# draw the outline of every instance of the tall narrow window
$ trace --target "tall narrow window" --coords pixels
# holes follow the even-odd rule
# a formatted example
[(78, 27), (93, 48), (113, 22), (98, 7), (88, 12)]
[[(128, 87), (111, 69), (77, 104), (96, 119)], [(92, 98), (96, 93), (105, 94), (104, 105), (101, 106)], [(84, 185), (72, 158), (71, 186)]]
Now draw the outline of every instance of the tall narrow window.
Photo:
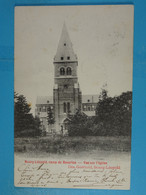
[(70, 67), (68, 67), (67, 70), (67, 75), (71, 75), (72, 72)]
[(69, 114), (70, 110), (70, 102), (68, 102), (67, 105), (67, 111)]
[(63, 105), (64, 109), (64, 113), (66, 113), (66, 105), (65, 101)]
[(86, 105), (84, 105), (83, 108), (84, 111), (86, 111)]
[(95, 108), (93, 104), (92, 106), (92, 110), (93, 112)]
[(65, 75), (65, 69), (64, 68), (60, 68), (60, 75)]
[(64, 129), (67, 130), (67, 123), (64, 123)]

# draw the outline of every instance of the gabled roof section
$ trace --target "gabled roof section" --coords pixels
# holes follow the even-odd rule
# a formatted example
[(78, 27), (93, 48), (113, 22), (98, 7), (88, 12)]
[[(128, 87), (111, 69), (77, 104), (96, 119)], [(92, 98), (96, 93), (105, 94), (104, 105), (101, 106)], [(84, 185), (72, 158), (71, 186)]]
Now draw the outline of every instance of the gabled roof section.
[(57, 52), (54, 58), (54, 62), (60, 62), (73, 61), (77, 61), (77, 57), (73, 50), (72, 44), (67, 30), (66, 25), (65, 23), (64, 23), (60, 39), (58, 46)]
[(99, 96), (97, 95), (82, 95), (82, 103), (98, 103), (99, 99)]
[(36, 101), (36, 105), (41, 104), (53, 104), (53, 96), (38, 96)]

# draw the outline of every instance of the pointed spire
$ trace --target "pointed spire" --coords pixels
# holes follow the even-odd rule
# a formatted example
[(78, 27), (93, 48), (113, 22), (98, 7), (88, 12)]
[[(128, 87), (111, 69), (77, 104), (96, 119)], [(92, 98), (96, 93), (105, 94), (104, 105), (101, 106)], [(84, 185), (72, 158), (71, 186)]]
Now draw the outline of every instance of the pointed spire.
[(72, 61), (77, 61), (77, 57), (73, 50), (71, 41), (67, 30), (65, 22), (64, 22), (62, 31), (58, 46), (57, 52), (54, 59), (54, 62)]

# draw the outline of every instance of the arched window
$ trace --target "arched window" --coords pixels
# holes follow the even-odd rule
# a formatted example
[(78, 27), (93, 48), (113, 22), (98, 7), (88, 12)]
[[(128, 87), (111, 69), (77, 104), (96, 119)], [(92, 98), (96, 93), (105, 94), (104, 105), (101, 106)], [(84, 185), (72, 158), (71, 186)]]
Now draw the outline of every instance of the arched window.
[(70, 110), (70, 102), (68, 102), (67, 105), (67, 111), (69, 114)]
[(62, 68), (60, 68), (60, 75), (65, 75), (65, 70), (62, 66)]
[(65, 114), (66, 112), (66, 103), (64, 101), (63, 108)]
[(46, 108), (47, 107), (43, 106), (43, 112), (46, 112)]
[(83, 108), (84, 111), (86, 111), (86, 105), (84, 105)]
[(95, 109), (95, 106), (93, 104), (92, 106), (92, 111), (96, 110)]
[(71, 75), (72, 72), (70, 67), (68, 67), (67, 70), (67, 75)]

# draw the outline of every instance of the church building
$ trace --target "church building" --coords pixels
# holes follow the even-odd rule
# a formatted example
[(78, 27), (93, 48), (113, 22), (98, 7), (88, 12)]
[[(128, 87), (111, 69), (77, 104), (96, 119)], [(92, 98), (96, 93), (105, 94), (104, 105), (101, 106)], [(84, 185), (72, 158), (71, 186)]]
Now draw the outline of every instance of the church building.
[(78, 80), (77, 72), (78, 64), (78, 60), (76, 55), (74, 52), (70, 38), (65, 24), (64, 23), (63, 27), (60, 40), (58, 46), (56, 54), (54, 58), (54, 81), (53, 96), (45, 96), (37, 97), (36, 108), (35, 113), (40, 119), (42, 123), (43, 128), (47, 131), (48, 131), (47, 117), (47, 111), (49, 107), (50, 107), (55, 118), (55, 121), (54, 128), (58, 134), (61, 133), (61, 129), (66, 129), (66, 123), (69, 119), (67, 118), (68, 114), (69, 113), (73, 115), (76, 111), (78, 109), (82, 110), (83, 112), (89, 116), (94, 116), (95, 114), (95, 110), (98, 100), (98, 96), (96, 95), (82, 95), (82, 94)]

